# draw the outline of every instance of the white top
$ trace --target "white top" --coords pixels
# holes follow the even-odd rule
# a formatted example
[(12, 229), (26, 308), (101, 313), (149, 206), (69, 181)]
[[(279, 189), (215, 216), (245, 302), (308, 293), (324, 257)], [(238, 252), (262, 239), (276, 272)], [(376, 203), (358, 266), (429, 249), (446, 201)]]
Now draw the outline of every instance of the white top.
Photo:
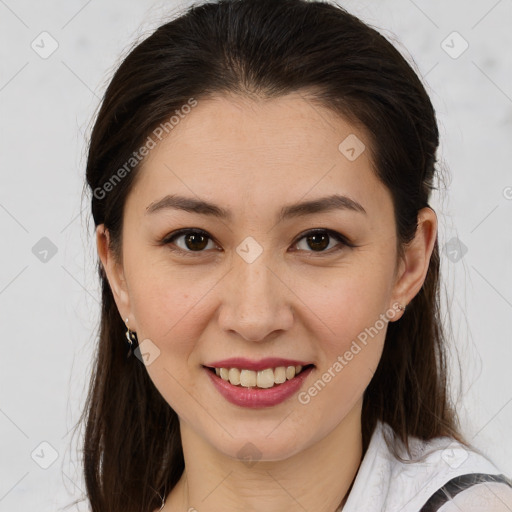
[[(431, 496), (452, 478), (469, 473), (485, 473), (495, 475), (504, 474), (493, 463), (482, 454), (476, 451), (469, 451), (461, 444), (449, 437), (438, 437), (427, 442), (414, 437), (410, 439), (409, 443), (413, 460), (425, 456), (420, 462), (412, 463), (402, 462), (394, 457), (386, 445), (384, 434), (392, 440), (393, 430), (389, 425), (379, 421), (375, 429), (342, 512), (418, 512)], [(485, 510), (489, 512), (512, 510), (512, 488), (503, 483), (486, 482), (474, 485), (461, 492), (439, 508), (439, 512), (463, 512), (475, 510)], [(400, 457), (409, 460), (404, 447), (398, 442)], [(489, 506), (495, 500), (496, 508)]]

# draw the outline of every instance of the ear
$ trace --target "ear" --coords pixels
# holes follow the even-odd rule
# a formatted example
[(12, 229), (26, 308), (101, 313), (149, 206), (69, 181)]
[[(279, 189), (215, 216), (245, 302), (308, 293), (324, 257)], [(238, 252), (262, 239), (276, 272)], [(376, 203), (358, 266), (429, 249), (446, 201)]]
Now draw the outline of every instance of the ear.
[(403, 259), (401, 259), (393, 291), (394, 302), (399, 302), (405, 306), (413, 299), (420, 290), (424, 283), (429, 266), (430, 258), (436, 241), (438, 225), (436, 213), (429, 207), (425, 207), (418, 212), (418, 224), (414, 239), (406, 246)]
[[(121, 263), (117, 261), (110, 247), (110, 234), (103, 224), (99, 224), (96, 229), (97, 251), (114, 297), (117, 307), (123, 321), (127, 318), (130, 326), (130, 301), (123, 269)], [(131, 328), (134, 330), (134, 326)]]

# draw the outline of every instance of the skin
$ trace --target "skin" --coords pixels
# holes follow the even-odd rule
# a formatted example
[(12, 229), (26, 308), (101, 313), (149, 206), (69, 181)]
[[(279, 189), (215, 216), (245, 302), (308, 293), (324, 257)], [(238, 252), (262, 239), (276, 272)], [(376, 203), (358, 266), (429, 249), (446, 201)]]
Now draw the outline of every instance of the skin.
[[(108, 246), (109, 235), (102, 224), (97, 229), (97, 247), (120, 313), (141, 341), (149, 339), (161, 354), (146, 368), (156, 387), (179, 416), (186, 469), (179, 483), (168, 495), (164, 511), (224, 511), (237, 510), (278, 512), (294, 509), (333, 512), (345, 499), (362, 460), (361, 411), (363, 394), (381, 358), (387, 323), (320, 392), (304, 405), (294, 396), (277, 406), (249, 410), (227, 402), (213, 386), (201, 364), (236, 356), (258, 359), (265, 357), (295, 358), (316, 364), (301, 390), (307, 390), (346, 352), (358, 335), (391, 309), (396, 322), (402, 315), (395, 303), (407, 305), (423, 285), (437, 232), (437, 217), (429, 207), (419, 211), (417, 234), (400, 262), (397, 258), (393, 204), (389, 191), (374, 175), (367, 134), (329, 111), (313, 105), (303, 94), (295, 93), (272, 100), (252, 100), (223, 94), (202, 100), (149, 154), (128, 197), (124, 213), (122, 261), (116, 261)], [(277, 222), (275, 217), (284, 205), (336, 193), (348, 196), (362, 204), (368, 214), (339, 209)], [(178, 194), (207, 200), (233, 211), (232, 221), (171, 209), (145, 215), (146, 207), (167, 194)], [(189, 254), (177, 253), (159, 241), (180, 228), (201, 228), (211, 237), (199, 251), (182, 235), (173, 245)], [(355, 247), (345, 246), (332, 237), (321, 247), (309, 244), (303, 233), (314, 228), (330, 229), (345, 236)], [(350, 134), (355, 134), (368, 148), (352, 162), (337, 147)], [(250, 235), (264, 251), (249, 264), (235, 250)], [(247, 464), (237, 453), (251, 442), (261, 454), (254, 464)]]

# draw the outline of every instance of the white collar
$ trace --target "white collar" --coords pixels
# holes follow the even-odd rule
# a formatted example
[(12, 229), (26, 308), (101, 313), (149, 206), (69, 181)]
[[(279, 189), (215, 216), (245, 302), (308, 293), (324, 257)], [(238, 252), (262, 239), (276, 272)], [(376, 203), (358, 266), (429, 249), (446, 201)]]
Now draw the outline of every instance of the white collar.
[[(485, 455), (476, 449), (470, 451), (452, 438), (438, 437), (426, 442), (412, 436), (409, 442), (413, 459), (423, 458), (418, 462), (402, 462), (394, 457), (386, 445), (385, 435), (393, 440), (393, 430), (388, 424), (378, 421), (368, 447), (360, 466), (350, 493), (342, 511), (347, 512), (417, 512), (433, 493), (454, 477), (465, 474), (478, 472), (493, 474), (502, 473)], [(405, 459), (410, 459), (399, 441), (399, 456)]]

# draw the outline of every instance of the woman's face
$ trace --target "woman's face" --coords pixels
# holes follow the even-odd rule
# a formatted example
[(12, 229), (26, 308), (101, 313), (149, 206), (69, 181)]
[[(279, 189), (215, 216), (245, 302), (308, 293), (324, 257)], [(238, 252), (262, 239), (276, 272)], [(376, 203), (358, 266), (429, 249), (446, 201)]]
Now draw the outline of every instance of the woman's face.
[[(122, 240), (123, 265), (107, 272), (121, 314), (137, 334), (151, 380), (182, 421), (204, 441), (226, 455), (240, 458), (248, 442), (255, 446), (262, 460), (281, 460), (309, 447), (335, 430), (352, 411), (359, 413), (363, 394), (380, 360), (387, 325), (385, 320), (397, 320), (401, 315), (396, 302), (407, 303), (408, 299), (396, 285), (403, 265), (397, 265), (395, 221), (391, 195), (373, 174), (366, 134), (296, 93), (277, 99), (256, 102), (226, 95), (200, 101), (150, 153), (125, 204)], [(223, 363), (230, 379), (237, 383), (237, 370), (228, 372), (230, 365), (243, 371), (244, 386), (232, 384), (205, 367), (229, 358), (244, 358), (256, 364), (267, 357), (282, 360), (262, 363), (264, 368), (314, 365), (307, 373), (268, 388), (253, 388), (253, 378), (264, 387), (282, 379), (283, 369), (252, 374), (250, 362)]]

